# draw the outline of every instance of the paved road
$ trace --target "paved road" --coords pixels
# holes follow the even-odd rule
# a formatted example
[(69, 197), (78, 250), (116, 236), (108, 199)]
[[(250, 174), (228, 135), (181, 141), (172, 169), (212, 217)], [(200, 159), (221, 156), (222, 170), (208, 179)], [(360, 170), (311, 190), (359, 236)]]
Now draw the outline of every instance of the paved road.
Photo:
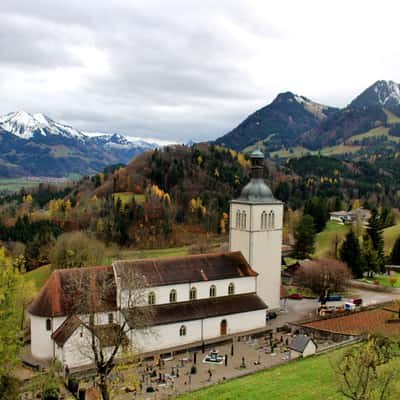
[[(316, 299), (309, 299), (295, 300), (287, 299), (287, 311), (282, 313), (274, 320), (267, 322), (267, 326), (274, 328), (281, 326), (289, 322), (293, 322), (304, 319), (311, 318), (316, 315), (317, 309), (319, 304)], [(390, 293), (373, 291), (365, 290), (367, 289), (350, 288), (343, 300), (345, 301), (354, 298), (362, 298), (364, 306), (390, 301), (394, 299), (398, 299), (400, 296), (395, 293)]]

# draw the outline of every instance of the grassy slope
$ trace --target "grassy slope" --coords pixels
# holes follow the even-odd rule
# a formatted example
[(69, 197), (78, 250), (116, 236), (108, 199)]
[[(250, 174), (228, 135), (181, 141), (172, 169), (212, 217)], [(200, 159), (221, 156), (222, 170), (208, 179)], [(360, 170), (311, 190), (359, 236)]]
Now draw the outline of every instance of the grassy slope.
[[(327, 400), (344, 400), (344, 397), (337, 392), (336, 380), (332, 366), (339, 360), (345, 349), (341, 349), (326, 354), (296, 361), (246, 377), (233, 380), (226, 383), (212, 386), (208, 388), (179, 397), (180, 400), (209, 400), (213, 399), (224, 400), (240, 400), (244, 399), (261, 400), (267, 399), (270, 400), (318, 400), (322, 399)], [(394, 368), (398, 368), (400, 364), (398, 359), (391, 362)], [(400, 382), (395, 383), (396, 393), (400, 388)]]
[(394, 114), (390, 111), (386, 109), (384, 109), (384, 111), (387, 116), (387, 123), (390, 124), (395, 124), (400, 123), (400, 118)]
[[(324, 231), (320, 232), (317, 236), (316, 241), (316, 247), (315, 256), (319, 257), (325, 255), (332, 247), (337, 234), (339, 239), (341, 242), (350, 228), (348, 225), (344, 225), (337, 223), (333, 221), (328, 221), (327, 225)], [(400, 235), (400, 224), (384, 229), (383, 233), (384, 237), (385, 247), (385, 253), (389, 254), (393, 246), (394, 242)]]
[(223, 384), (217, 385), (195, 392), (180, 397), (181, 400), (207, 400), (211, 399), (226, 400), (236, 400), (243, 399), (262, 400), (266, 399), (271, 400), (314, 400), (319, 399), (334, 400), (343, 398), (336, 393), (335, 377), (329, 361), (337, 359), (344, 350), (340, 350), (333, 353), (296, 361), (246, 377), (233, 380)]
[(389, 134), (389, 128), (387, 127), (376, 127), (378, 128), (374, 128), (367, 132), (352, 136), (352, 137), (348, 139), (348, 143), (352, 143), (356, 141), (360, 141), (366, 138), (370, 138), (375, 137), (384, 136), (389, 140), (396, 142), (400, 142), (400, 138), (397, 137)]
[(25, 274), (24, 275), (24, 279), (27, 281), (33, 281), (34, 284), (37, 291), (38, 292), (44, 284), (50, 275), (51, 273), (51, 269), (50, 265), (44, 265), (32, 271), (30, 271)]
[(321, 232), (317, 234), (316, 241), (316, 247), (315, 256), (320, 257), (324, 255), (331, 250), (337, 234), (339, 241), (343, 240), (345, 236), (350, 229), (348, 225), (344, 225), (337, 223), (333, 221), (328, 221), (326, 228)]
[(188, 254), (188, 247), (177, 247), (175, 248), (158, 249), (140, 250), (124, 250), (117, 253), (106, 256), (102, 263), (105, 265), (110, 265), (114, 260), (121, 259), (129, 259), (152, 258), (174, 256), (182, 256)]
[(40, 181), (38, 180), (31, 180), (23, 178), (17, 178), (9, 179), (3, 178), (5, 179), (0, 179), (0, 191), (6, 190), (8, 191), (12, 191), (12, 192), (20, 190), (22, 187), (26, 188), (30, 188), (36, 186), (37, 186)]
[(143, 204), (145, 201), (145, 195), (141, 194), (135, 194), (131, 192), (119, 192), (113, 194), (113, 197), (115, 201), (116, 201), (119, 197), (121, 201), (123, 206), (128, 203), (132, 201), (132, 198), (135, 198), (135, 202), (138, 204)]
[(384, 230), (385, 251), (386, 255), (390, 253), (395, 241), (400, 235), (400, 224), (397, 224)]

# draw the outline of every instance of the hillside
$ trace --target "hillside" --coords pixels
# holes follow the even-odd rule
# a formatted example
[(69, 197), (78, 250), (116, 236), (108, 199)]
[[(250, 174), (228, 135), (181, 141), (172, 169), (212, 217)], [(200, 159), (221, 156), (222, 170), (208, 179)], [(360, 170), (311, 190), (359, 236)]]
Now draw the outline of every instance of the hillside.
[(0, 160), (0, 178), (12, 178), (26, 176), (37, 176), (62, 177), (73, 174), (82, 175), (88, 175), (101, 171), (106, 165), (129, 162), (132, 157), (145, 151), (153, 149), (167, 143), (137, 138), (131, 138), (116, 134), (88, 134), (74, 128), (58, 122), (42, 114), (31, 114), (24, 112), (16, 112), (0, 117), (0, 145), (1, 149)]
[(241, 151), (257, 144), (267, 151), (272, 151), (277, 150), (283, 147), (292, 146), (299, 138), (302, 134), (317, 126), (327, 118), (335, 113), (337, 109), (319, 104), (310, 100), (305, 97), (296, 95), (290, 92), (286, 92), (278, 95), (272, 103), (258, 110), (249, 116), (233, 130), (215, 141), (216, 144), (220, 144)]

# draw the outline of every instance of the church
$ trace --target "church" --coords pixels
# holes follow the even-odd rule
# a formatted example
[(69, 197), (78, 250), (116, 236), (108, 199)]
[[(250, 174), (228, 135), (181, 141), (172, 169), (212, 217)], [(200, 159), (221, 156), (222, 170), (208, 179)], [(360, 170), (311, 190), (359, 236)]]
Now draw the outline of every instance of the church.
[[(212, 343), (226, 336), (255, 331), (266, 327), (266, 310), (279, 310), (280, 306), (283, 203), (274, 198), (270, 189), (263, 180), (264, 154), (256, 149), (251, 155), (251, 180), (243, 189), (239, 198), (230, 201), (229, 252), (152, 259), (115, 261), (110, 267), (99, 266), (54, 271), (29, 308), (31, 333), (31, 354), (38, 359), (56, 359), (69, 368), (79, 368), (92, 364), (88, 326), (88, 319), (93, 318), (98, 339), (108, 337), (111, 352), (113, 347), (112, 336), (105, 334), (123, 325), (125, 338), (139, 354), (162, 354), (178, 349), (190, 348), (203, 343)], [(148, 325), (138, 323), (136, 315), (147, 310), (151, 316)], [(136, 286), (139, 279), (144, 284)]]

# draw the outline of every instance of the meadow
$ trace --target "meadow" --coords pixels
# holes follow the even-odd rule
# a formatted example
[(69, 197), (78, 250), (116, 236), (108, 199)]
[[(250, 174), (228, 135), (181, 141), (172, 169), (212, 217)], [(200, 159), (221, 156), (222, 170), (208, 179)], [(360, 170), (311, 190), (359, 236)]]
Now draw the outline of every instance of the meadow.
[[(258, 400), (318, 400), (322, 399), (327, 400), (344, 400), (345, 398), (338, 391), (333, 365), (335, 365), (344, 353), (345, 349), (341, 349), (335, 351), (305, 359), (300, 359), (283, 365), (241, 378), (236, 379), (178, 397), (178, 400), (241, 400), (245, 399)], [(396, 360), (392, 362), (394, 368), (400, 367), (400, 360)], [(400, 382), (396, 382), (396, 389), (400, 389)]]

